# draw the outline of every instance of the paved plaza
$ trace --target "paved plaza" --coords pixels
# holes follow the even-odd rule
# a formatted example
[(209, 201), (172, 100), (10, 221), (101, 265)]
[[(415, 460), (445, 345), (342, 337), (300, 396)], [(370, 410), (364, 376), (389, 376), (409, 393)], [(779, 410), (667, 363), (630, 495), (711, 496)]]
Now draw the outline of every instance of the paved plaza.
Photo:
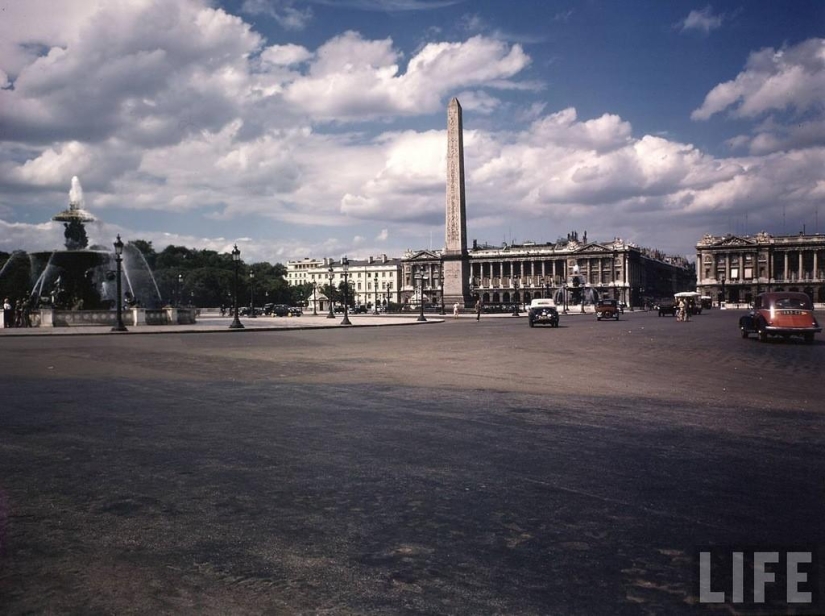
[[(686, 323), (644, 312), (627, 313), (618, 321), (597, 322), (592, 315), (562, 315), (560, 328), (528, 328), (525, 317), (467, 317), (413, 326), (294, 329), (311, 320), (289, 319), (276, 331), (208, 332), (203, 320), (198, 334), (0, 336), (3, 403), (0, 409), (0, 614), (631, 614), (758, 613), (752, 606), (708, 606), (699, 604), (697, 554), (712, 545), (754, 550), (812, 549), (825, 559), (825, 434), (822, 405), (825, 343), (741, 340), (736, 325), (740, 312), (713, 310)], [(788, 608), (778, 600), (771, 612), (822, 613), (823, 605)], [(717, 571), (715, 589), (729, 587), (729, 576)]]

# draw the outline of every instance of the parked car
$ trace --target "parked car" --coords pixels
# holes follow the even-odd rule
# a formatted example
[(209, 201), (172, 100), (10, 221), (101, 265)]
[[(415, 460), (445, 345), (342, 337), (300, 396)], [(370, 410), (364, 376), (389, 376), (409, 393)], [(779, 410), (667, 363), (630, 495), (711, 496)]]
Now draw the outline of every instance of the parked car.
[(822, 329), (814, 315), (811, 299), (805, 293), (793, 292), (771, 292), (758, 295), (750, 311), (739, 320), (739, 326), (742, 337), (747, 338), (750, 333), (756, 333), (760, 342), (766, 342), (769, 336), (781, 336), (785, 338), (792, 336), (802, 336), (806, 343), (813, 343), (815, 333), (820, 333)]
[(537, 324), (548, 325), (555, 328), (559, 327), (559, 314), (552, 299), (533, 299), (528, 309), (527, 313), (529, 326), (532, 328)]
[(267, 315), (282, 317), (289, 315), (289, 307), (283, 304), (268, 304), (265, 311)]
[(291, 316), (298, 317), (302, 316), (303, 312), (301, 307), (289, 307), (288, 310), (288, 316)]
[(600, 320), (608, 318), (619, 320), (620, 313), (620, 309), (618, 301), (614, 299), (599, 299), (595, 309), (597, 320)]
[(658, 317), (667, 316), (676, 316), (678, 309), (678, 307), (673, 300), (664, 299), (666, 300), (660, 300), (655, 307), (658, 312)]
[[(240, 316), (252, 316), (253, 312), (253, 308), (246, 306), (242, 307), (239, 307), (238, 311)], [(263, 309), (256, 307), (254, 309), (254, 315), (259, 316), (263, 314)]]

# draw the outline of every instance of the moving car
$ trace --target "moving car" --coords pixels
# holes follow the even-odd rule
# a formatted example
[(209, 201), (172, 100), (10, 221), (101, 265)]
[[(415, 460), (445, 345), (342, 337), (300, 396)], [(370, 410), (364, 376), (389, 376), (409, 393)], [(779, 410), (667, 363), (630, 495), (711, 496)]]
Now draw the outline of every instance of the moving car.
[(597, 320), (601, 320), (604, 318), (611, 318), (619, 321), (620, 309), (618, 301), (614, 299), (599, 299), (595, 308)]
[(747, 338), (750, 333), (756, 333), (760, 342), (766, 342), (769, 336), (781, 336), (787, 338), (791, 336), (802, 336), (806, 343), (814, 342), (814, 334), (819, 333), (823, 330), (814, 315), (812, 302), (808, 295), (798, 292), (770, 292), (758, 295), (749, 313), (739, 319), (739, 327), (743, 338)]
[(287, 305), (281, 304), (267, 304), (265, 307), (265, 314), (270, 315), (281, 317), (289, 315), (289, 309)]
[(658, 311), (658, 316), (660, 317), (668, 315), (671, 316), (676, 316), (678, 308), (674, 301), (667, 299), (659, 301), (656, 307)]
[(559, 323), (559, 316), (553, 300), (549, 299), (533, 299), (528, 309), (528, 323), (531, 328), (538, 324), (548, 324), (552, 327), (558, 327)]

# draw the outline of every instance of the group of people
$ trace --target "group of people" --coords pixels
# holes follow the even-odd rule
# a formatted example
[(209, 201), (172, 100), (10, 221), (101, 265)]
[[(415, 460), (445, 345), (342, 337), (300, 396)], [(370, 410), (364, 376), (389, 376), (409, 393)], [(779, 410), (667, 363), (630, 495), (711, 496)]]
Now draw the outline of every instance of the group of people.
[(690, 302), (689, 302), (683, 298), (679, 300), (677, 307), (677, 316), (676, 314), (677, 321), (684, 321), (682, 322), (690, 321), (691, 313), (692, 308)]
[(14, 304), (8, 298), (4, 298), (3, 302), (4, 320), (4, 327), (31, 327), (30, 310), (29, 303), (22, 300), (17, 300)]
[[(475, 307), (476, 321), (480, 320), (480, 317), (483, 310), (483, 305), (480, 299), (475, 303)], [(457, 301), (453, 306), (453, 317), (458, 318), (460, 310), (460, 305)]]

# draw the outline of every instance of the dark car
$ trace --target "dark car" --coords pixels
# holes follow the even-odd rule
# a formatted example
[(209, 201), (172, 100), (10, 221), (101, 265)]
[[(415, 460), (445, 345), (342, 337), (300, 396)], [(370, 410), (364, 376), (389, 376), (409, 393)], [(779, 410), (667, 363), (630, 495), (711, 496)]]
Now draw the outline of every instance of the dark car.
[(766, 342), (769, 336), (781, 336), (785, 338), (792, 336), (802, 336), (806, 343), (813, 343), (815, 333), (820, 333), (822, 329), (814, 315), (811, 299), (805, 293), (793, 292), (771, 292), (758, 295), (749, 313), (739, 319), (739, 326), (742, 337), (747, 338), (750, 333), (756, 333), (760, 342)]
[(614, 299), (602, 299), (597, 302), (595, 309), (597, 320), (607, 319), (611, 318), (615, 320), (619, 320), (620, 313), (620, 309), (618, 301)]
[(267, 306), (266, 314), (280, 317), (289, 316), (289, 307), (283, 304), (272, 304)]
[(291, 316), (298, 317), (302, 316), (303, 312), (301, 307), (289, 307), (288, 310), (288, 316)]
[(533, 328), (536, 324), (549, 325), (554, 328), (559, 326), (559, 317), (558, 312), (551, 299), (533, 299), (527, 313), (529, 326)]
[(670, 300), (661, 300), (656, 307), (659, 317), (666, 316), (676, 316), (678, 308), (674, 301)]

